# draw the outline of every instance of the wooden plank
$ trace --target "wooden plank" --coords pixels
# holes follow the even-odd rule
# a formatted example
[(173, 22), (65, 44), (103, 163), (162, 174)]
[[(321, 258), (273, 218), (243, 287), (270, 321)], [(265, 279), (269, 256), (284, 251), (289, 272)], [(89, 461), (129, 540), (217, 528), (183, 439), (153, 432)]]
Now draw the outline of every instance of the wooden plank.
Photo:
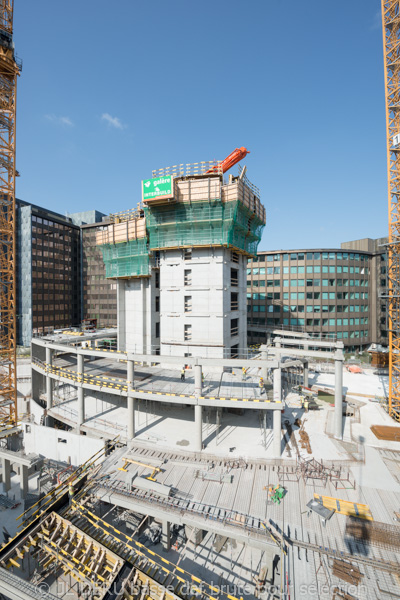
[(331, 510), (335, 510), (339, 514), (343, 514), (348, 516), (352, 516), (367, 520), (373, 520), (372, 514), (368, 505), (357, 503), (326, 496), (322, 496), (318, 494), (314, 493), (314, 498), (318, 500), (323, 506)]

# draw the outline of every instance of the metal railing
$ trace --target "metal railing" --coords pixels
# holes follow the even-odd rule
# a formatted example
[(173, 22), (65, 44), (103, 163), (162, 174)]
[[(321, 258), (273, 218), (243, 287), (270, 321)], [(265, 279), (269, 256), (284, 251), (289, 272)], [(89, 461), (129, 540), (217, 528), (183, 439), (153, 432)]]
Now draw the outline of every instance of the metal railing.
[(211, 161), (205, 161), (194, 163), (180, 164), (158, 169), (152, 171), (152, 178), (170, 176), (177, 177), (199, 175), (203, 175), (212, 169), (212, 175), (222, 175), (222, 161), (213, 160)]

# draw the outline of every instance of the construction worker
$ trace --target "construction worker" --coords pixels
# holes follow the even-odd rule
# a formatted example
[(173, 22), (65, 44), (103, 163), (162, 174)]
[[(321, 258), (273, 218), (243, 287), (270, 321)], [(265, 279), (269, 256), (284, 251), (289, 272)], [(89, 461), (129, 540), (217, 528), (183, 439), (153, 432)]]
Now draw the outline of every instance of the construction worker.
[(246, 379), (246, 375), (247, 369), (244, 367), (242, 367), (242, 380), (245, 381)]
[(74, 496), (74, 488), (72, 483), (70, 482), (68, 486), (69, 504), (70, 507), (72, 505), (72, 501)]
[(185, 370), (186, 369), (182, 368), (181, 373), (181, 381), (185, 381)]
[(261, 376), (259, 382), (260, 394), (264, 393), (263, 392), (264, 388), (264, 382), (262, 377)]
[(301, 408), (304, 408), (304, 396), (302, 396), (300, 397), (301, 401)]
[(309, 406), (309, 402), (307, 397), (304, 401), (304, 408), (306, 413), (308, 413)]

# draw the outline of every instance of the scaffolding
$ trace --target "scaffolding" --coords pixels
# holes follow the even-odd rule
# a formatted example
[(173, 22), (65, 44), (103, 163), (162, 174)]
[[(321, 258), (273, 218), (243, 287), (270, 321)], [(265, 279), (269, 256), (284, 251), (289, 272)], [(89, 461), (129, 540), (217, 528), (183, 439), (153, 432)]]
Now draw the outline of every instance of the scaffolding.
[(190, 246), (221, 246), (232, 247), (252, 255), (256, 254), (258, 244), (261, 238), (264, 225), (261, 219), (253, 212), (239, 201), (227, 202), (218, 199), (207, 201), (200, 201), (193, 203), (182, 203), (161, 207), (145, 207), (147, 228), (149, 233), (150, 248), (154, 250)]
[(266, 220), (265, 209), (261, 203), (259, 190), (246, 177), (243, 169), (237, 178), (230, 176), (228, 183), (224, 182), (223, 177), (219, 172), (200, 174), (211, 165), (202, 162), (199, 174), (187, 176), (187, 170), (177, 171), (182, 175), (173, 180), (173, 197), (143, 201), (143, 206), (139, 203), (136, 209), (110, 216), (110, 223), (96, 233), (96, 244), (101, 248), (105, 264), (107, 278), (125, 278), (149, 276), (151, 272), (149, 252), (175, 248), (224, 246), (241, 252), (248, 256), (255, 256)]
[(122, 242), (115, 244), (105, 244), (101, 246), (104, 261), (106, 268), (106, 278), (114, 278), (141, 277), (150, 275), (149, 247), (147, 242), (147, 238), (141, 238)]

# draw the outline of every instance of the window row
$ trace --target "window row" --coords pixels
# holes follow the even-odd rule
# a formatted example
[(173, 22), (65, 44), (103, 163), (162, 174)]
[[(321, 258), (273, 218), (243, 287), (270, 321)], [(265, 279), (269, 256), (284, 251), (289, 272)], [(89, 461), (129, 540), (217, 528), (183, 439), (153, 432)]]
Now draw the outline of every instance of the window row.
[(247, 309), (248, 313), (266, 312), (270, 313), (275, 312), (277, 313), (282, 311), (284, 313), (292, 312), (301, 313), (343, 313), (347, 313), (351, 312), (356, 313), (360, 313), (368, 312), (368, 307), (363, 305), (337, 305), (339, 306), (331, 305), (272, 305), (273, 304), (267, 306), (263, 305), (253, 305), (255, 306), (248, 305)]
[(368, 280), (352, 279), (282, 279), (284, 280), (276, 279), (274, 280), (265, 280), (256, 281), (247, 280), (247, 287), (281, 287), (289, 287), (289, 282), (291, 287), (356, 287), (368, 287)]
[[(337, 299), (342, 300), (357, 300), (359, 299), (368, 300), (368, 292), (289, 292), (282, 292), (283, 300), (298, 300), (311, 299), (318, 300), (322, 298), (324, 300), (333, 300)], [(272, 299), (279, 300), (281, 294), (278, 292), (274, 293), (270, 292), (264, 293), (260, 292), (258, 293), (247, 293), (247, 299), (259, 300)], [(386, 307), (384, 305), (381, 310), (385, 311)]]
[[(327, 265), (315, 265), (313, 266), (299, 266), (283, 267), (282, 271), (283, 274), (326, 273), (336, 273), (340, 274), (345, 273), (368, 274), (368, 267), (350, 266), (345, 265), (345, 266), (336, 265), (331, 266)], [(280, 274), (282, 268), (278, 267), (256, 268), (247, 268), (247, 275), (265, 275)], [(381, 271), (386, 268), (382, 267)]]
[(253, 259), (249, 259), (249, 262), (269, 262), (280, 261), (281, 255), (283, 261), (306, 260), (329, 260), (351, 260), (368, 261), (369, 256), (364, 254), (349, 252), (294, 252), (290, 253), (276, 254), (264, 255), (260, 255)]

